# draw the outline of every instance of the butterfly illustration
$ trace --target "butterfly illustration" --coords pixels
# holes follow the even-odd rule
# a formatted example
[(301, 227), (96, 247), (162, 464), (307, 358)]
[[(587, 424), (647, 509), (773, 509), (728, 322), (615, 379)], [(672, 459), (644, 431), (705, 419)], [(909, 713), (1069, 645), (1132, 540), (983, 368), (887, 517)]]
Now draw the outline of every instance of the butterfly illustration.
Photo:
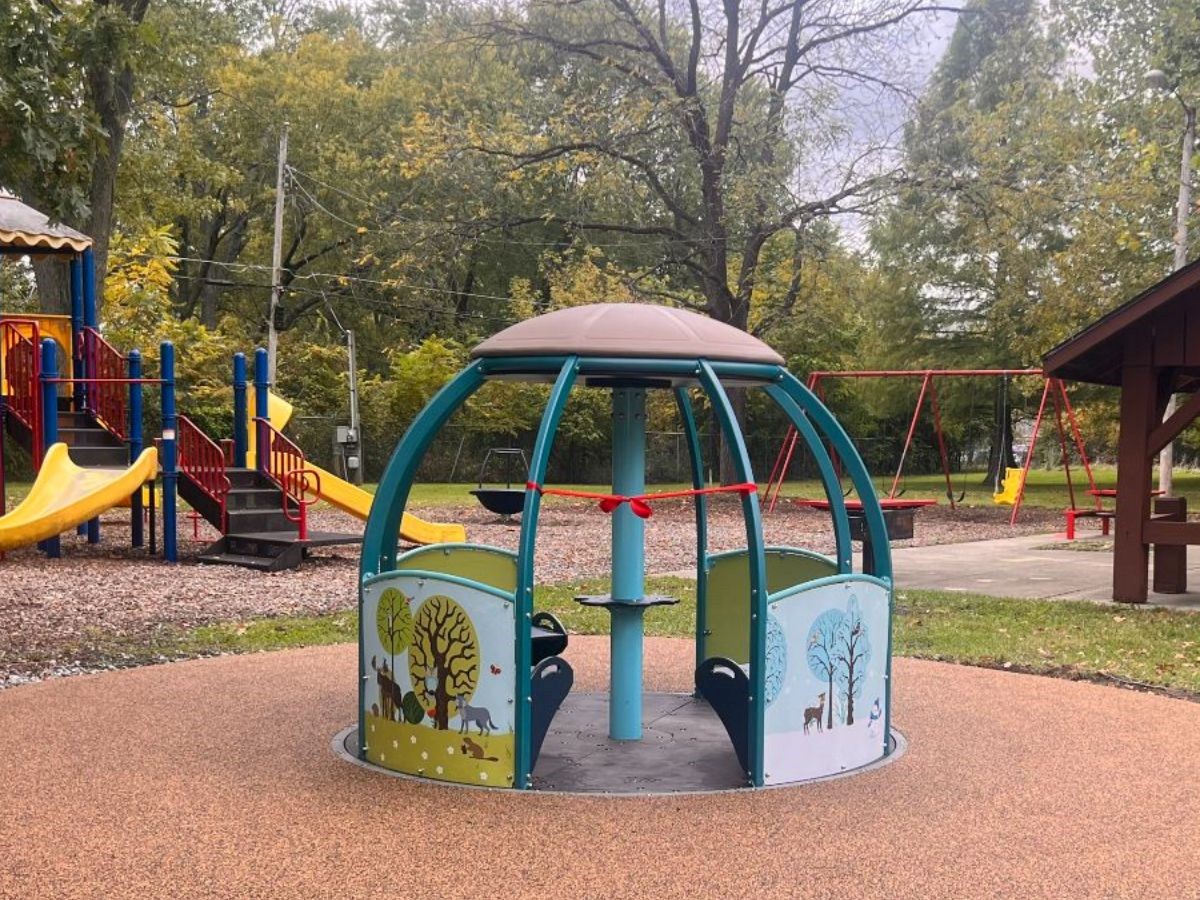
[(490, 668), (492, 675), (497, 675), (501, 674), (501, 668), (491, 663)]

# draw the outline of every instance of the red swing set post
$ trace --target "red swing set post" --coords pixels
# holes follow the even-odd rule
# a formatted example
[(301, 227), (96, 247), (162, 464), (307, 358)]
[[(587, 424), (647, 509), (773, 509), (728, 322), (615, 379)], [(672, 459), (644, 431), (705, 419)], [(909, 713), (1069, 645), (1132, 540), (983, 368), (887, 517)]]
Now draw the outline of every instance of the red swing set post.
[[(811, 373), (807, 385), (824, 403), (824, 381), (833, 378), (875, 379), (920, 378), (921, 384), (896, 471), (886, 499), (896, 500), (906, 460), (928, 395), (947, 497), (952, 509), (957, 508), (957, 501), (954, 495), (936, 382), (940, 378), (997, 377), (1041, 377), (1045, 383), (1022, 468), (1021, 482), (1013, 506), (1009, 524), (1014, 524), (1022, 504), (1028, 475), (1048, 400), (1053, 401), (1062, 462), (1067, 481), (1071, 513), (1078, 510), (1070, 466), (1068, 442), (1073, 443), (1080, 458), (1098, 511), (1101, 503), (1076, 417), (1062, 380), (1049, 378), (1042, 369), (927, 369), (923, 370), (871, 370), (819, 371)], [(799, 435), (794, 427), (789, 427), (776, 458), (767, 487), (767, 511), (774, 510), (797, 447)], [(1064, 413), (1070, 428), (1070, 439), (1064, 423)], [(840, 476), (839, 460), (834, 456), (834, 464)]]

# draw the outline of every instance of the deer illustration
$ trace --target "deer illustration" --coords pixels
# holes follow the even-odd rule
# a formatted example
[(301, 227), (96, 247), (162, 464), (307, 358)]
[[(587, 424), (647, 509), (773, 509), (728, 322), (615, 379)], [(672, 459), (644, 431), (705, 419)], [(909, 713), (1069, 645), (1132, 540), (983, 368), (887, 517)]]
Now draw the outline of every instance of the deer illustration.
[(810, 725), (815, 721), (818, 733), (823, 731), (822, 717), (823, 717), (826, 694), (823, 692), (818, 695), (818, 702), (816, 706), (806, 708), (804, 712), (804, 719), (803, 730), (805, 734), (809, 733)]
[(484, 707), (474, 707), (468, 704), (465, 694), (457, 694), (455, 698), (461, 723), (460, 728), (460, 734), (468, 733), (471, 725), (476, 725), (479, 729), (479, 735), (490, 734), (491, 730), (496, 727), (492, 721), (489, 710)]
[(376, 671), (383, 717), (388, 720), (401, 719), (399, 714), (403, 697), (403, 692), (400, 686), (395, 683), (392, 673), (388, 666), (387, 660), (382, 661), (382, 666), (378, 666), (374, 655), (371, 660), (372, 669)]

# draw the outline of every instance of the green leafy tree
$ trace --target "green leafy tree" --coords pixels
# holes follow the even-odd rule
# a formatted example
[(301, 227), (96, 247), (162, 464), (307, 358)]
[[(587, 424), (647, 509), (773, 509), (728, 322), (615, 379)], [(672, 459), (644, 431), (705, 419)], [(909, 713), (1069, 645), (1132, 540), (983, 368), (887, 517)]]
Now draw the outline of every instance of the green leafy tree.
[(376, 623), (377, 635), (384, 650), (390, 656), (390, 671), (395, 679), (395, 656), (409, 648), (412, 642), (414, 633), (414, 620), (409, 605), (409, 598), (398, 589), (388, 588), (381, 594), (377, 608)]

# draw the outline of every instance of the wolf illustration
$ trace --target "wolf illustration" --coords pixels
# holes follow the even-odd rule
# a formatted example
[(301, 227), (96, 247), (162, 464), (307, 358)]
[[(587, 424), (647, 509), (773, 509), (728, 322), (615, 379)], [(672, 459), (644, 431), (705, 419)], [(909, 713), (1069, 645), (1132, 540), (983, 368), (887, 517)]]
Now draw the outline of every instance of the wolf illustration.
[(460, 728), (460, 734), (468, 733), (471, 725), (477, 726), (481, 735), (488, 734), (496, 727), (492, 721), (489, 710), (484, 707), (474, 707), (468, 704), (466, 695), (458, 694), (455, 698), (461, 723)]

